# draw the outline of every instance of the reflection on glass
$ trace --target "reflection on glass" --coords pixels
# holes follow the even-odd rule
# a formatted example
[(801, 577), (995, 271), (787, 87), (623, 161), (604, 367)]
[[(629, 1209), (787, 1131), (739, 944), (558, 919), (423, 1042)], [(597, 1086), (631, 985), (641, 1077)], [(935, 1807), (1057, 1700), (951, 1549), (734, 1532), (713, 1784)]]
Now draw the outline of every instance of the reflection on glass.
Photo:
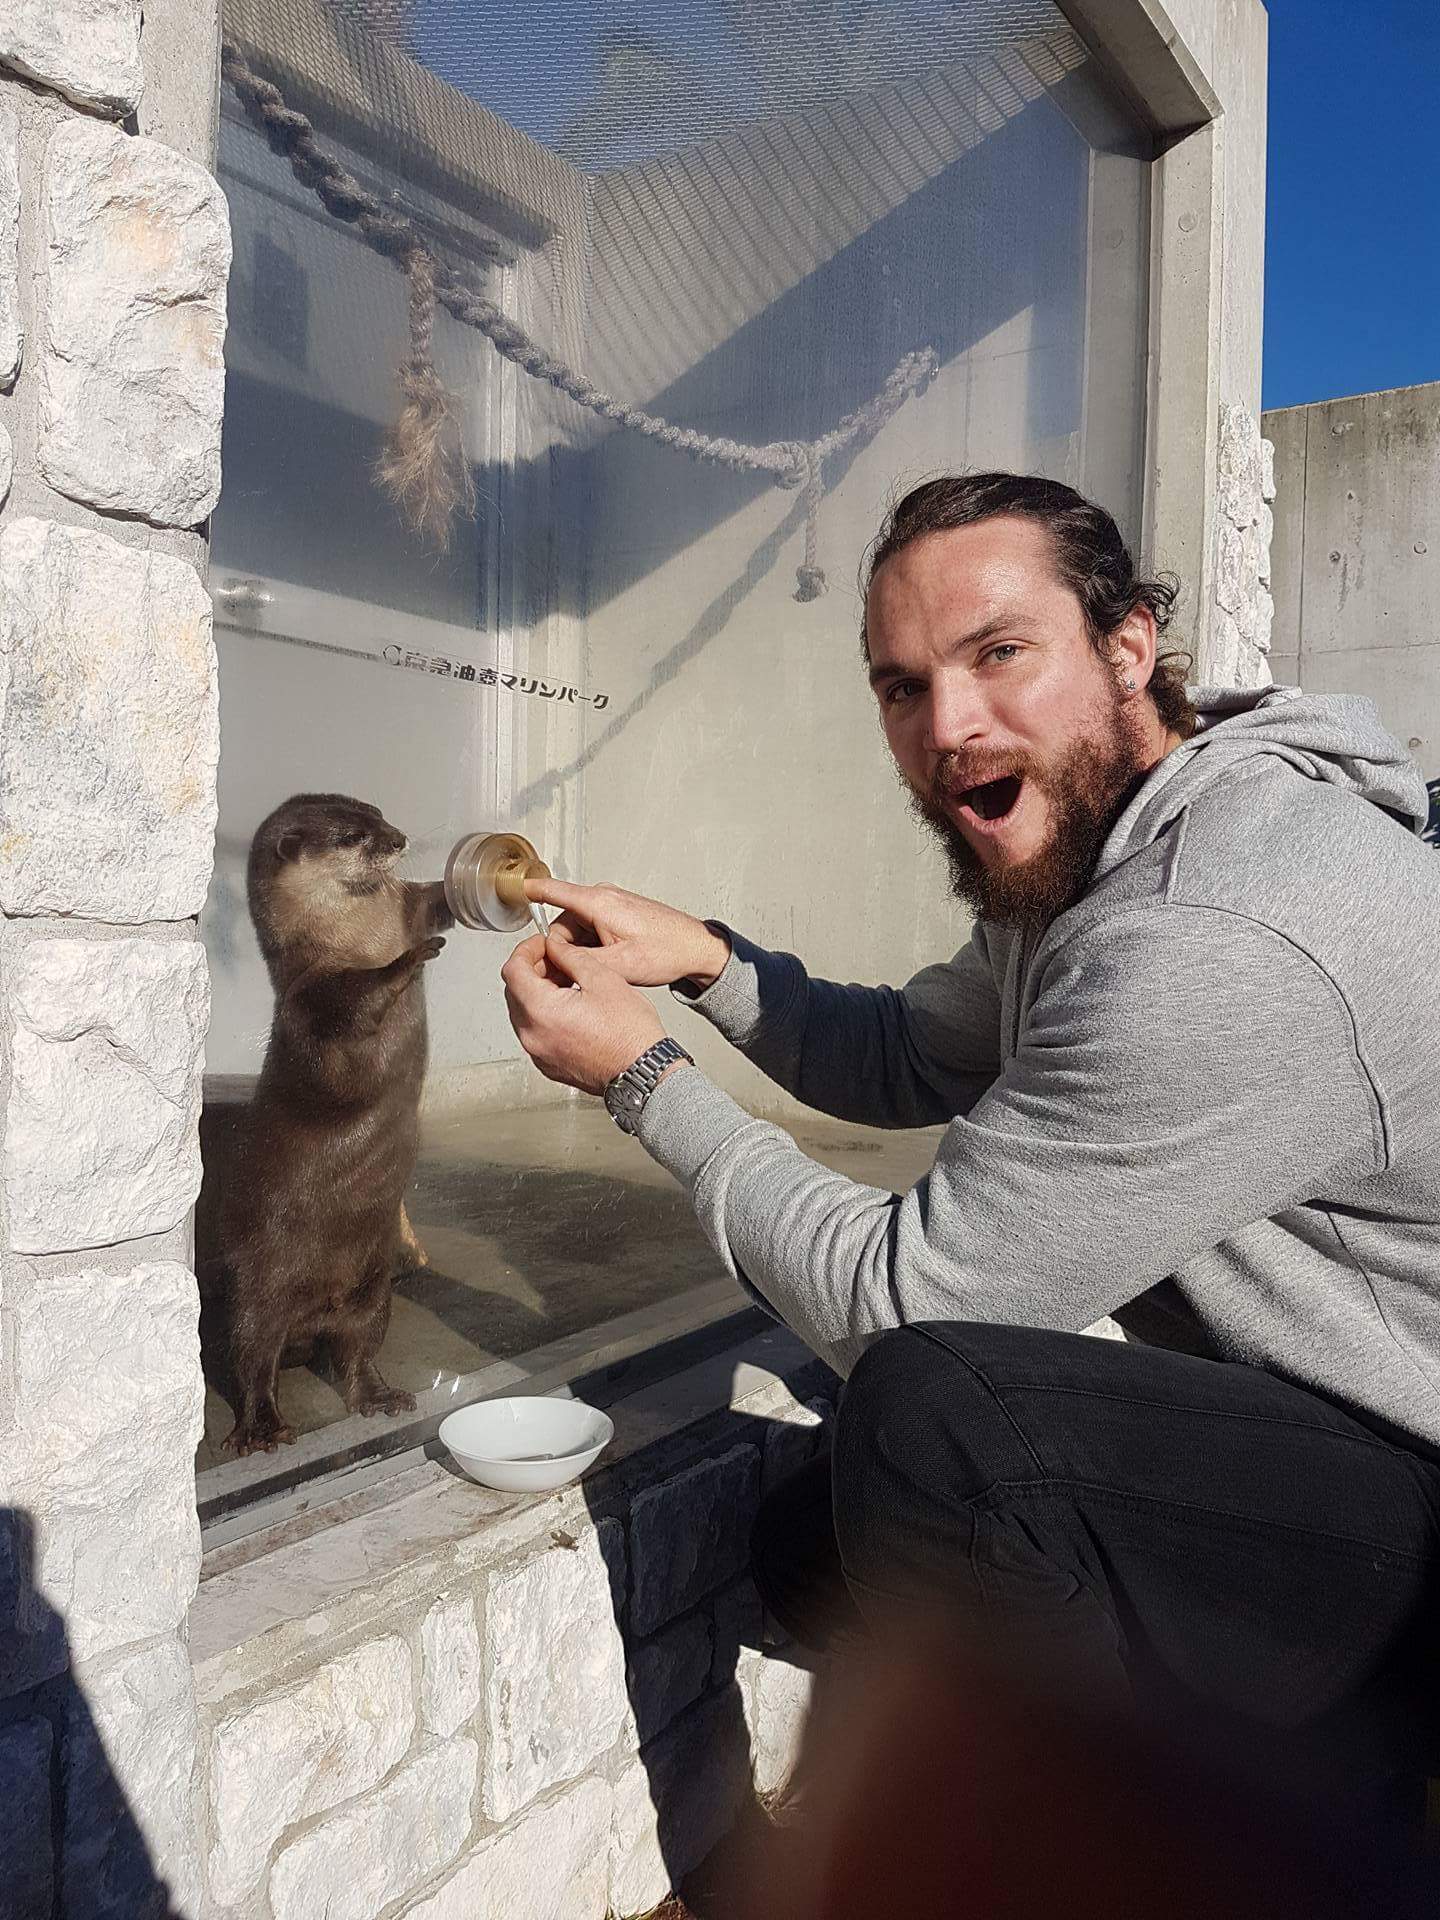
[[(738, 1304), (679, 1192), (605, 1116), (538, 1079), (510, 1035), (497, 973), (514, 937), (449, 923), (437, 891), (452, 846), (474, 831), (520, 832), (558, 874), (615, 881), (735, 922), (843, 977), (896, 980), (959, 942), (943, 889), (926, 880), (857, 669), (855, 568), (892, 489), (936, 470), (995, 465), (1051, 473), (1105, 501), (1133, 536), (1141, 498), (1148, 160), (1051, 0), (872, 0), (871, 4), (569, 0), (473, 9), (457, 0), (226, 0), (221, 166), (235, 231), (222, 498), (211, 547), (222, 678), (221, 822), (216, 881), (203, 923), (214, 987), (199, 1231), (209, 1403), (200, 1464), (215, 1503), (422, 1435), (457, 1398), (637, 1347)], [(805, 1148), (878, 1184), (908, 1185), (927, 1164), (929, 1145), (814, 1121), (801, 1128)], [(703, 1063), (753, 1102), (764, 1088), (715, 1048)]]

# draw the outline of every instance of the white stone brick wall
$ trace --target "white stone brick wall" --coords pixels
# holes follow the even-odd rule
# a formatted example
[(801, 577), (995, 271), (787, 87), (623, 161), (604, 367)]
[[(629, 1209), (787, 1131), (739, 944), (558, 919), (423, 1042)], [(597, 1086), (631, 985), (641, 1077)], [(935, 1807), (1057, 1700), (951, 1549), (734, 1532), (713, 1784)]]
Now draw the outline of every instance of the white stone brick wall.
[[(200, 532), (218, 492), (228, 222), (207, 165), (217, 25), (205, 3), (142, 10), (137, 0), (12, 0), (0, 19), (0, 1137), (5, 1243), (0, 1258), (0, 1795), (0, 1905), (8, 1920), (84, 1920), (517, 1920), (596, 1920), (648, 1910), (719, 1840), (757, 1781), (773, 1789), (793, 1761), (805, 1683), (758, 1652), (761, 1610), (746, 1573), (748, 1533), (761, 1488), (814, 1450), (825, 1406), (779, 1388), (621, 1482), (603, 1513), (568, 1509), (564, 1529), (507, 1516), (430, 1581), (383, 1584), (364, 1628), (338, 1632), (328, 1612), (280, 1658), (261, 1634), (231, 1685), (199, 1692), (184, 1635), (200, 1567), (192, 1465), (203, 1400), (188, 1219), (199, 1182), (197, 1127), (209, 983), (194, 923), (209, 883), (216, 815), (217, 679)], [(151, 92), (184, 73), (189, 98)]]
[[(197, 1128), (208, 988), (194, 921), (210, 880), (219, 722), (203, 537), (196, 531), (217, 489), (229, 220), (207, 164), (214, 125), (215, 20), (203, 4), (142, 10), (139, 0), (8, 0), (0, 14), (0, 1114), (5, 1243), (0, 1253), (0, 1720), (0, 1908), (17, 1920), (107, 1920), (198, 1919), (204, 1903), (202, 1742), (185, 1623), (200, 1568), (192, 1466), (203, 1397), (188, 1220), (199, 1178)], [(169, 145), (119, 126), (139, 107), (142, 124), (173, 128)]]
[(717, 1506), (708, 1510), (712, 1550), (699, 1551), (706, 1494), (752, 1513), (762, 1454), (779, 1461), (796, 1434), (819, 1445), (829, 1402), (774, 1382), (659, 1458), (640, 1454), (611, 1490), (604, 1479), (589, 1487), (594, 1513), (564, 1494), (488, 1523), (417, 1577), (389, 1578), (368, 1591), (358, 1559), (348, 1604), (251, 1644), (201, 1672), (209, 1853), (205, 1920), (392, 1920), (595, 1920), (648, 1913), (723, 1837), (752, 1793), (775, 1793), (794, 1766), (809, 1699), (810, 1675), (761, 1645), (761, 1608), (747, 1575), (736, 1576), (738, 1524)]
[(1223, 405), (1218, 440), (1216, 601), (1210, 655), (1203, 678), (1216, 685), (1258, 688), (1272, 684), (1269, 660), (1274, 607), (1270, 590), (1270, 549), (1275, 491), (1273, 448), (1262, 439), (1258, 419), (1243, 406)]

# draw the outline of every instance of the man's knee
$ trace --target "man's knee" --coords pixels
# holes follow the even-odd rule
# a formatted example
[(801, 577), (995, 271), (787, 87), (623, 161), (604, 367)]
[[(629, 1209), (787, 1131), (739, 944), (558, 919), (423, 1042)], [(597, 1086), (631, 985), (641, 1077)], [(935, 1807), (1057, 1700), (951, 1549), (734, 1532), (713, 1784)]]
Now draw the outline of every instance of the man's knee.
[(837, 1421), (837, 1449), (866, 1448), (903, 1441), (907, 1447), (935, 1433), (932, 1412), (938, 1407), (946, 1412), (973, 1399), (994, 1399), (986, 1387), (980, 1351), (987, 1328), (969, 1323), (913, 1323), (882, 1334), (865, 1349), (845, 1384)]
[(838, 1414), (834, 1452), (835, 1507), (843, 1548), (847, 1515), (893, 1501), (902, 1485), (913, 1495), (929, 1495), (949, 1506), (975, 1499), (1000, 1480), (1034, 1478), (1038, 1472), (1035, 1459), (991, 1379), (987, 1363), (992, 1348), (1017, 1331), (983, 1323), (915, 1323), (881, 1335), (863, 1352), (845, 1387)]

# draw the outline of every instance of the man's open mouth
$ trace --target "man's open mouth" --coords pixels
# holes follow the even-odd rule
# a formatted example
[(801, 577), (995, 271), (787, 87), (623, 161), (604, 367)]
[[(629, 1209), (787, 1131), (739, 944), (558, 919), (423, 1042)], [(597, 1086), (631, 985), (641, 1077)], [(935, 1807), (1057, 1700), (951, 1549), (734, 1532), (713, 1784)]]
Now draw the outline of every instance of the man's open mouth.
[(971, 813), (984, 822), (993, 823), (1003, 820), (1009, 815), (1017, 803), (1023, 784), (1022, 776), (1008, 775), (955, 792), (955, 802), (960, 809)]

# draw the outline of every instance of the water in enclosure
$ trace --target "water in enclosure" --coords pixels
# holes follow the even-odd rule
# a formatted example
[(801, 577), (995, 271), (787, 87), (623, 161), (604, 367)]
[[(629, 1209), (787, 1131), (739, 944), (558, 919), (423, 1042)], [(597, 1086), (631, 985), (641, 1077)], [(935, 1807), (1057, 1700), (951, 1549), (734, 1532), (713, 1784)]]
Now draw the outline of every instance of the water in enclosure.
[[(420, 1445), (450, 1406), (519, 1381), (570, 1379), (712, 1322), (742, 1305), (676, 1185), (602, 1111), (540, 1078), (511, 1035), (498, 969), (528, 923), (452, 913), (446, 861), (468, 834), (517, 833), (559, 877), (611, 881), (726, 921), (832, 977), (895, 981), (960, 945), (965, 927), (887, 765), (859, 655), (856, 570), (892, 491), (936, 471), (999, 465), (1069, 480), (1139, 533), (1147, 340), (1148, 152), (1052, 0), (495, 0), (226, 0), (221, 172), (234, 223), (222, 496), (211, 551), (223, 704), (219, 852), (203, 928), (213, 980), (198, 1240), (209, 1390), (200, 1493), (208, 1517), (339, 1467)], [(904, 1188), (929, 1164), (930, 1143), (789, 1115), (804, 1148), (874, 1185)], [(749, 1106), (785, 1116), (780, 1096), (685, 1009), (659, 994), (669, 1027)]]

